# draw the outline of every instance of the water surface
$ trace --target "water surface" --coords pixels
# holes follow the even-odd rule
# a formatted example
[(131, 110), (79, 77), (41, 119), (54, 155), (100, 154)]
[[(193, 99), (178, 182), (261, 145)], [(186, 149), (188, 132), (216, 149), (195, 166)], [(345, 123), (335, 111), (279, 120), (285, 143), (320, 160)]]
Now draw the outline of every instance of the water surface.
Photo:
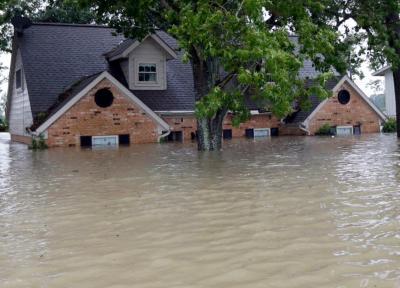
[(242, 139), (225, 142), (223, 151), (218, 153), (198, 153), (194, 144), (166, 144), (138, 145), (111, 150), (52, 149), (45, 151), (31, 152), (23, 144), (10, 144), (8, 134), (0, 134), (0, 287), (161, 287), (250, 287), (400, 287), (400, 150), (395, 136), (375, 135), (349, 138), (284, 137), (255, 141)]

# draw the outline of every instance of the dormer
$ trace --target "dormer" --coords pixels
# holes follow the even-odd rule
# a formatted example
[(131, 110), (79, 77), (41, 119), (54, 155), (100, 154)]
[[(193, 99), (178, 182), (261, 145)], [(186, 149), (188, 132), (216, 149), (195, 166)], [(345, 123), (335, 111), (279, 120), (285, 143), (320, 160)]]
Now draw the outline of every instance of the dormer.
[(109, 61), (114, 61), (119, 60), (123, 72), (126, 78), (130, 90), (166, 90), (167, 88), (166, 61), (177, 58), (176, 52), (158, 36), (155, 33), (146, 37), (141, 41), (130, 39), (126, 40), (113, 50), (105, 55)]

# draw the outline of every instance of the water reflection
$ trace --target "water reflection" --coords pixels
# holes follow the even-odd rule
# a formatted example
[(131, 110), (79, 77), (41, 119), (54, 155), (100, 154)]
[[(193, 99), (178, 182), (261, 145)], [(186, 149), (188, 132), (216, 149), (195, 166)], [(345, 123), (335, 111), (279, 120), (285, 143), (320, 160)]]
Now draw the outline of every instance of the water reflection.
[(140, 145), (111, 150), (54, 149), (40, 152), (28, 151), (24, 145), (12, 144), (1, 134), (0, 139), (0, 165), (0, 240), (0, 282), (3, 287), (213, 287), (397, 287), (399, 279), (400, 234), (399, 147), (394, 136), (378, 135), (348, 138), (281, 137), (264, 141), (236, 140), (226, 142), (221, 153), (198, 153), (194, 144)]

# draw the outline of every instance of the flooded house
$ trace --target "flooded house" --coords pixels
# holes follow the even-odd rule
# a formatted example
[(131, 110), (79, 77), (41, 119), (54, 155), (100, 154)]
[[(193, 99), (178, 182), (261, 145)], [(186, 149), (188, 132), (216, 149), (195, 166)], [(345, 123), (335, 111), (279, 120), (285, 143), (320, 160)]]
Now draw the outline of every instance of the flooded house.
[[(182, 61), (183, 54), (174, 38), (162, 31), (158, 31), (140, 41), (113, 35), (114, 30), (105, 26), (51, 23), (32, 23), (26, 18), (14, 19), (15, 34), (13, 40), (7, 107), (7, 112), (12, 140), (27, 143), (31, 142), (32, 135), (43, 135), (49, 146), (78, 146), (111, 145), (159, 142), (162, 138), (171, 141), (186, 141), (196, 138), (195, 97), (191, 65)], [(313, 135), (323, 125), (329, 124), (336, 134), (356, 134), (380, 131), (380, 124), (386, 118), (352, 80), (345, 76), (330, 83), (333, 96), (323, 101), (313, 96), (311, 110), (298, 109), (286, 119), (278, 119), (269, 112), (259, 108), (253, 101), (248, 101), (251, 118), (237, 127), (232, 126), (231, 115), (227, 115), (224, 122), (223, 137), (227, 139), (234, 137), (264, 137), (282, 135)], [(313, 79), (317, 73), (310, 61), (306, 61), (300, 73), (304, 79)]]

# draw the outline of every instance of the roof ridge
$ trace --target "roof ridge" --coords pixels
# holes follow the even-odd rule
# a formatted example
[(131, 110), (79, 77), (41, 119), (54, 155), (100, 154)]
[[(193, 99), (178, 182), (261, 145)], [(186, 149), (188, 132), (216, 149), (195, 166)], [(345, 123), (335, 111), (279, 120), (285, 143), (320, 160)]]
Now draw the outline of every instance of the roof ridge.
[(52, 22), (33, 22), (32, 25), (36, 25), (51, 26), (66, 26), (81, 27), (100, 28), (101, 28), (114, 29), (110, 27), (105, 25), (95, 24), (89, 24), (71, 23)]

